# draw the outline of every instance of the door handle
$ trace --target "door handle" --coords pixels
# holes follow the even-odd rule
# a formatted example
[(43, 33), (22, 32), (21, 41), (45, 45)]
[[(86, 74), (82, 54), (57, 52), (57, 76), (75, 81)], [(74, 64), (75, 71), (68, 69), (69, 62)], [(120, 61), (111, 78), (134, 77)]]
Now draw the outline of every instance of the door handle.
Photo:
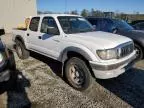
[(27, 36), (29, 36), (29, 33), (27, 33)]
[(42, 39), (42, 37), (40, 36), (38, 36), (38, 39)]

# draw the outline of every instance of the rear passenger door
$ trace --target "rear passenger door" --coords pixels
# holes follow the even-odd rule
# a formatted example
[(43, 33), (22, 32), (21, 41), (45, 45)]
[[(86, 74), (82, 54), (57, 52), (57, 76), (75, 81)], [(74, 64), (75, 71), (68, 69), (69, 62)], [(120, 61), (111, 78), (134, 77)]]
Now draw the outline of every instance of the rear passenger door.
[[(59, 54), (58, 50), (60, 45), (58, 44), (61, 42), (60, 39), (60, 34), (56, 23), (53, 17), (47, 17), (41, 18), (41, 21), (39, 17), (34, 17), (33, 19), (32, 17), (30, 24), (29, 29), (27, 33), (27, 37), (29, 44), (29, 49), (30, 49), (37, 52), (52, 58), (55, 59), (57, 59), (59, 55)], [(56, 28), (54, 29), (58, 31), (56, 32), (51, 33), (48, 31), (51, 31), (51, 28)]]
[(40, 19), (40, 17), (33, 17), (30, 22), (29, 28), (28, 28), (26, 36), (27, 36), (27, 38), (28, 48), (34, 50), (38, 50), (39, 49), (37, 43), (39, 39), (38, 38), (38, 34)]

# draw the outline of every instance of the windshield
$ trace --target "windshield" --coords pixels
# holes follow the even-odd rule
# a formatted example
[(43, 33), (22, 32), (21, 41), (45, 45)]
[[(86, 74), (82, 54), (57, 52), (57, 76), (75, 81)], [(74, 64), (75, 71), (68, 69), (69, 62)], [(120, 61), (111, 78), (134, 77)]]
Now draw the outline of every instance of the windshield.
[(75, 33), (88, 32), (94, 31), (94, 30), (92, 26), (87, 20), (82, 17), (68, 16), (62, 16), (58, 17), (58, 19), (63, 30), (66, 34), (71, 34)]
[(114, 22), (118, 29), (119, 28), (120, 29), (132, 30), (135, 29), (123, 20), (114, 20)]

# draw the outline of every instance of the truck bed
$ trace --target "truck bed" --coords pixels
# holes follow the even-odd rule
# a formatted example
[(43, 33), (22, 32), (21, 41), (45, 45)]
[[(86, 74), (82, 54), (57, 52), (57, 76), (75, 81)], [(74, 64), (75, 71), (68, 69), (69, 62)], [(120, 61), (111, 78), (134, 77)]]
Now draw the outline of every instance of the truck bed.
[(15, 28), (12, 30), (19, 30), (26, 31), (28, 29), (26, 28)]

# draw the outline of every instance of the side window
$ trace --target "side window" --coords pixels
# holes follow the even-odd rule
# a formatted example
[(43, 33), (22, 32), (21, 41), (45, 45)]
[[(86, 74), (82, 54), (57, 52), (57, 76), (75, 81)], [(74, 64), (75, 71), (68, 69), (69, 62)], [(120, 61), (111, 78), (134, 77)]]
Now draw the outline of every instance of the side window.
[(29, 28), (31, 31), (38, 31), (39, 21), (40, 21), (40, 17), (34, 17), (33, 19), (32, 17)]
[(42, 33), (46, 33), (52, 35), (59, 35), (59, 31), (56, 23), (54, 19), (55, 18), (49, 17), (44, 17), (42, 21), (41, 28), (41, 30), (40, 30)]

